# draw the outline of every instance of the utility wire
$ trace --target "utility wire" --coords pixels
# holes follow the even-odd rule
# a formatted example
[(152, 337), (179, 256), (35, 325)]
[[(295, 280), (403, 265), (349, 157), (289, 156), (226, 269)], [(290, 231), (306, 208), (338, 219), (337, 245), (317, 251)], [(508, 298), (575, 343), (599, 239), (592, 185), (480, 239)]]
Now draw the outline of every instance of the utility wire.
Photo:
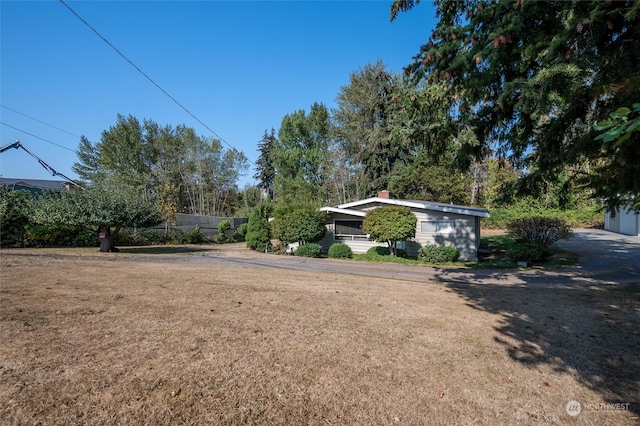
[[(226, 141), (202, 121), (191, 112), (144, 72), (103, 36), (86, 21), (73, 10), (70, 6), (66, 4), (64, 0), (59, 0), (67, 9), (90, 29), (109, 46), (114, 50), (127, 62), (169, 98), (189, 115), (208, 130), (221, 141), (232, 149), (237, 151), (237, 149)], [(255, 165), (255, 163), (247, 158), (247, 161)]]
[(32, 152), (25, 147), (18, 139), (16, 141), (0, 148), (0, 152), (3, 152), (9, 149), (14, 148), (21, 148), (35, 159), (41, 165), (54, 176), (58, 176), (62, 177), (73, 184), (81, 189), (85, 189), (77, 183), (62, 173), (58, 172), (54, 169)]
[(4, 105), (0, 105), (1, 107), (28, 118), (35, 121), (50, 127), (67, 134), (73, 136), (77, 138), (81, 137), (65, 130), (55, 126), (47, 123), (38, 119), (23, 113), (11, 108)]
[(76, 153), (76, 151), (51, 141), (35, 135), (5, 123), (1, 121), (0, 120), (0, 124), (13, 129), (19, 131), (35, 138), (39, 139), (43, 141), (59, 147), (67, 150), (71, 152)]

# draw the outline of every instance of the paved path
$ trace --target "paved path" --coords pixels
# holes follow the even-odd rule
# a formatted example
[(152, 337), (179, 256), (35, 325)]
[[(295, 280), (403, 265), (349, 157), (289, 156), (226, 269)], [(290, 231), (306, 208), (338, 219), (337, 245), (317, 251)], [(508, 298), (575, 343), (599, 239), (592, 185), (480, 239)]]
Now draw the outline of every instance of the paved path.
[(580, 254), (579, 262), (577, 266), (551, 270), (527, 269), (519, 270), (438, 268), (416, 265), (380, 264), (376, 263), (322, 259), (303, 258), (292, 256), (277, 256), (257, 253), (249, 258), (242, 255), (226, 254), (219, 257), (215, 254), (202, 254), (203, 261), (240, 266), (346, 274), (416, 281), (425, 281), (430, 280), (471, 283), (500, 283), (516, 285), (554, 285), (640, 283), (640, 237), (631, 237), (600, 230), (576, 230), (571, 240), (557, 243), (559, 247)]
[(640, 282), (640, 237), (619, 234), (597, 229), (584, 229), (574, 231), (574, 237), (568, 241), (561, 241), (555, 244), (562, 248), (580, 254), (578, 273), (586, 276), (597, 277), (614, 281), (633, 281)]

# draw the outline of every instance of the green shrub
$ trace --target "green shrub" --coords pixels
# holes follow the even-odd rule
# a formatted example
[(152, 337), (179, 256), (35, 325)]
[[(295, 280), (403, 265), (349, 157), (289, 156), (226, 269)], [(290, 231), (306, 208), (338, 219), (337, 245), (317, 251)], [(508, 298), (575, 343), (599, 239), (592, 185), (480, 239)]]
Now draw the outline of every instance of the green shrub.
[(549, 247), (558, 240), (563, 239), (568, 240), (572, 235), (571, 229), (566, 220), (555, 217), (534, 216), (516, 219), (511, 221), (507, 224), (507, 232), (517, 240), (545, 247)]
[(141, 246), (150, 245), (149, 239), (145, 237), (143, 233), (135, 232), (131, 230), (127, 229), (121, 229), (117, 237), (116, 245), (123, 246)]
[(216, 241), (220, 243), (226, 242), (227, 238), (226, 237), (225, 232), (231, 228), (231, 223), (227, 220), (223, 220), (218, 223), (217, 228), (217, 236)]
[(270, 213), (270, 209), (268, 205), (262, 203), (255, 207), (250, 215), (247, 228), (246, 238), (246, 244), (248, 248), (259, 251), (264, 251), (266, 247), (270, 244), (270, 226), (268, 220), (268, 214)]
[(185, 233), (184, 236), (184, 241), (188, 244), (203, 244), (205, 240), (204, 236), (202, 233), (199, 225), (195, 225), (195, 226), (192, 230)]
[(25, 226), (23, 243), (25, 247), (89, 247), (96, 246), (98, 242), (96, 233), (85, 228), (67, 225), (46, 225), (30, 224)]
[[(368, 249), (365, 256), (371, 259), (374, 259), (387, 256), (391, 256), (391, 253), (389, 247), (381, 246), (375, 246)], [(402, 249), (396, 249), (396, 253), (395, 257), (400, 258), (407, 258), (406, 250)]]
[(525, 242), (513, 243), (506, 252), (506, 257), (510, 262), (515, 263), (523, 261), (529, 263), (534, 263), (544, 261), (549, 258), (551, 253), (549, 249), (543, 246)]
[(96, 232), (83, 228), (79, 229), (74, 234), (72, 240), (72, 247), (95, 247), (99, 246), (99, 241), (96, 235)]
[(140, 236), (147, 242), (143, 245), (152, 245), (167, 244), (169, 241), (169, 236), (164, 234), (164, 232), (157, 231), (154, 229), (146, 229), (140, 232)]
[(418, 255), (419, 260), (429, 263), (436, 264), (457, 262), (459, 256), (459, 251), (453, 247), (447, 246), (442, 246), (435, 244), (427, 244), (420, 249)]
[(367, 252), (368, 255), (388, 256), (390, 255), (390, 251), (388, 247), (379, 246), (375, 246), (368, 249)]
[(172, 229), (168, 234), (166, 237), (166, 241), (165, 244), (175, 245), (186, 244), (187, 242), (185, 234), (182, 230), (178, 229)]
[(248, 227), (248, 223), (242, 223), (236, 228), (236, 232), (233, 234), (232, 239), (236, 242), (242, 242), (246, 241), (246, 236)]
[(0, 246), (5, 247), (23, 247), (26, 229), (24, 228), (30, 223), (29, 216), (29, 212), (34, 201), (32, 194), (26, 191), (12, 191), (10, 192), (0, 189)]
[(505, 229), (510, 221), (524, 217), (541, 216), (559, 218), (566, 220), (570, 226), (575, 228), (582, 227), (594, 228), (603, 227), (603, 221), (604, 215), (602, 210), (599, 205), (586, 205), (564, 210), (557, 208), (552, 209), (534, 205), (523, 201), (519, 201), (511, 206), (498, 208), (492, 208), (490, 217), (481, 219), (482, 227), (490, 229)]
[(244, 237), (245, 236), (246, 236), (248, 225), (246, 222), (241, 224), (236, 228), (236, 232)]
[(326, 213), (318, 211), (315, 206), (309, 205), (286, 205), (278, 208), (274, 211), (274, 219), (271, 224), (272, 234), (274, 238), (286, 243), (298, 243), (302, 245), (306, 243), (314, 243), (320, 240), (326, 234)]
[(288, 248), (288, 244), (280, 241), (276, 240), (276, 242), (270, 245), (269, 248), (269, 253), (280, 255), (284, 255), (286, 252)]
[(345, 259), (352, 258), (353, 254), (351, 248), (347, 245), (343, 243), (335, 243), (330, 246), (328, 253), (328, 257), (338, 259)]
[(320, 257), (322, 253), (322, 249), (320, 245), (316, 243), (308, 243), (298, 247), (295, 251), (294, 255), (298, 256), (315, 258)]

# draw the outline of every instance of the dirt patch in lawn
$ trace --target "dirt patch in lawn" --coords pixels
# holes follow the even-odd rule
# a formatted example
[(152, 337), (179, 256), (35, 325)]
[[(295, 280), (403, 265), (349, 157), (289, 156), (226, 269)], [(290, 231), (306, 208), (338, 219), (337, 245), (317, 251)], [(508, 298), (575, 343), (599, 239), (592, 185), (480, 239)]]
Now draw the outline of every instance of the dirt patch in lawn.
[[(185, 248), (176, 252), (152, 252), (131, 249), (115, 254), (96, 254), (94, 249), (36, 250), (5, 250), (0, 253), (0, 416), (3, 424), (138, 424), (161, 425), (192, 424), (414, 424), (638, 424), (640, 385), (640, 287), (636, 286), (565, 286), (487, 285), (409, 281), (351, 275), (207, 264), (204, 258)], [(566, 411), (568, 401), (581, 402), (581, 413)], [(216, 255), (225, 256), (225, 248), (216, 248)], [(234, 245), (232, 257), (243, 253)]]

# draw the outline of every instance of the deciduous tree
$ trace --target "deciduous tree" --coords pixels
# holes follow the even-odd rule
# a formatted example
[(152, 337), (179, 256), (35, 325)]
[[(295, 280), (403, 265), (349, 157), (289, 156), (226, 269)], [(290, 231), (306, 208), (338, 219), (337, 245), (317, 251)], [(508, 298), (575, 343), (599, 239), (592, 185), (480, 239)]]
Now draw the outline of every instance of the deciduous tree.
[(275, 189), (276, 197), (279, 202), (291, 203), (296, 202), (322, 202), (326, 197), (326, 183), (328, 164), (329, 134), (330, 126), (328, 109), (323, 104), (313, 103), (308, 114), (302, 109), (284, 117), (278, 132), (278, 138), (274, 146), (273, 157), (276, 172), (275, 181)]
[(218, 139), (197, 136), (194, 129), (181, 125), (174, 128), (168, 125), (162, 126), (148, 119), (141, 123), (134, 117), (118, 115), (116, 124), (103, 132), (99, 142), (92, 144), (86, 137), (82, 137), (77, 151), (79, 162), (72, 168), (85, 182), (101, 184), (105, 183), (137, 189), (143, 194), (162, 193), (161, 200), (167, 212), (175, 211), (215, 215), (232, 213), (238, 189), (236, 183), (249, 166), (244, 154), (234, 149), (225, 150)]
[(120, 188), (95, 185), (85, 190), (81, 191), (54, 193), (44, 193), (34, 205), (32, 219), (35, 223), (79, 226), (94, 230), (100, 235), (100, 252), (116, 251), (115, 242), (120, 229), (124, 227), (144, 227), (153, 226), (160, 222), (161, 215), (155, 204), (149, 202), (136, 191)]
[(398, 242), (406, 240), (415, 236), (417, 219), (415, 215), (411, 212), (409, 208), (400, 206), (387, 206), (373, 209), (367, 212), (362, 225), (362, 229), (370, 235), (372, 239), (378, 242), (386, 242), (392, 255), (396, 255), (397, 251), (396, 248)]

